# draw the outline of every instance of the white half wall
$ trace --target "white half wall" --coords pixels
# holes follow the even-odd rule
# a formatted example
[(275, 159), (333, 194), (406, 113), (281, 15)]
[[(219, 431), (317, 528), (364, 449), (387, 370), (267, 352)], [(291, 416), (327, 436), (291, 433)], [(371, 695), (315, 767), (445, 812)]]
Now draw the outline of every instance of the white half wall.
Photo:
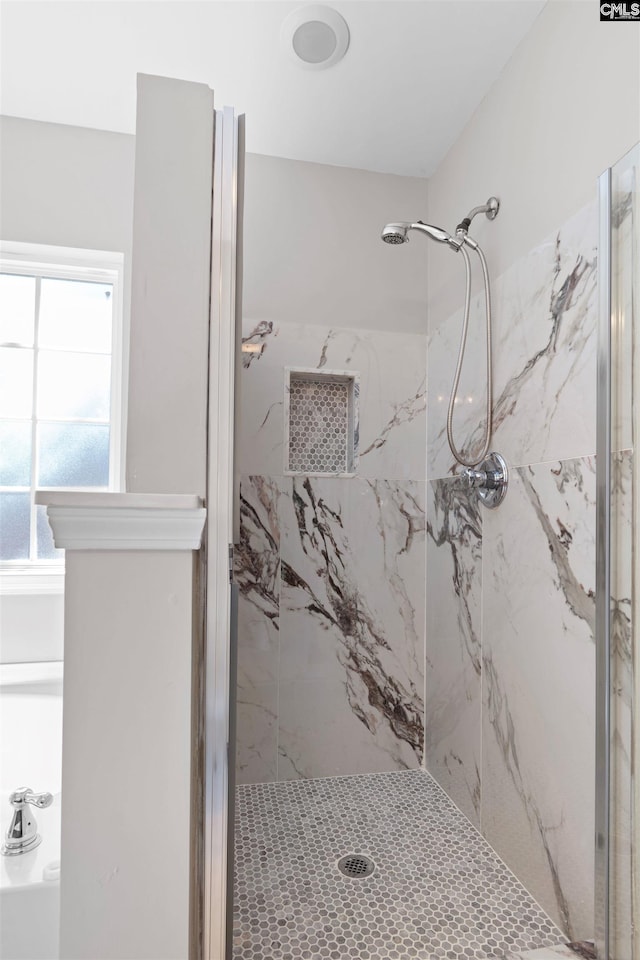
[(189, 955), (191, 720), (191, 645), (193, 621), (193, 561), (191, 552), (71, 551), (67, 553), (62, 797), (61, 957), (67, 960), (183, 960)]

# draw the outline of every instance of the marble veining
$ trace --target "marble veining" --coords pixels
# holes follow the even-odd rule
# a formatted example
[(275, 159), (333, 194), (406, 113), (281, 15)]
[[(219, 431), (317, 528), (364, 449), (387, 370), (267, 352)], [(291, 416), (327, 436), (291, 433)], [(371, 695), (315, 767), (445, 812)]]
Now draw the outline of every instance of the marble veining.
[(550, 840), (554, 832), (564, 824), (562, 819), (550, 824), (546, 824), (533, 791), (529, 789), (519, 760), (518, 739), (518, 728), (511, 709), (508, 695), (501, 686), (499, 675), (491, 658), (486, 656), (484, 663), (484, 679), (486, 694), (487, 721), (492, 725), (496, 743), (500, 752), (502, 761), (525, 808), (527, 817), (543, 850), (553, 890), (560, 923), (563, 929), (571, 929), (571, 917), (569, 903), (564, 893), (561, 879)]
[[(531, 468), (518, 470), (518, 475), (540, 526), (544, 533), (556, 572), (558, 586), (567, 604), (574, 615), (585, 621), (589, 629), (589, 637), (595, 641), (595, 594), (593, 586), (586, 588), (580, 580), (579, 574), (574, 570), (573, 557), (569, 552), (573, 543), (574, 533), (559, 517), (553, 518), (548, 515), (541, 500), (541, 495), (535, 486), (534, 477), (538, 471)], [(559, 492), (563, 495), (568, 486), (574, 486), (580, 493), (584, 492), (585, 476), (585, 466), (589, 471), (592, 478), (596, 469), (592, 462), (566, 461), (549, 469)]]
[[(433, 515), (429, 518), (428, 533), (437, 548), (446, 546), (450, 552), (453, 570), (452, 577), (453, 592), (459, 601), (457, 622), (466, 654), (476, 674), (480, 674), (481, 666), (479, 626), (475, 621), (472, 599), (475, 582), (476, 567), (481, 558), (482, 517), (478, 498), (464, 487), (463, 482), (457, 479), (449, 481), (431, 483), (433, 493)], [(472, 563), (468, 562), (467, 553), (471, 553)]]
[(245, 479), (240, 488), (240, 542), (236, 549), (236, 579), (243, 597), (277, 628), (279, 609), (279, 554), (280, 538), (278, 514), (278, 504), (281, 488), (273, 479), (258, 476)]
[(631, 957), (632, 901), (633, 791), (632, 765), (634, 674), (633, 637), (633, 451), (624, 451), (613, 455), (611, 467), (612, 494), (611, 517), (611, 691), (611, 756), (612, 798), (611, 834), (612, 866), (610, 874), (611, 904), (610, 926), (615, 955), (624, 958)]
[[(540, 381), (546, 388), (543, 393), (549, 398), (550, 408), (545, 413), (543, 432), (551, 432), (551, 420), (557, 417), (563, 392), (578, 371), (585, 370), (591, 375), (594, 371), (591, 365), (582, 367), (583, 352), (593, 345), (595, 312), (596, 260), (593, 252), (565, 257), (560, 233), (556, 239), (553, 270), (547, 310), (549, 325), (547, 339), (516, 374), (510, 377), (500, 391), (494, 407), (494, 425), (496, 441), (500, 444), (516, 438), (501, 428), (510, 417), (523, 416), (525, 412), (521, 399), (525, 393), (536, 394)], [(511, 457), (517, 462), (528, 461), (532, 453), (527, 443), (527, 449), (521, 448), (520, 456)], [(558, 376), (554, 367), (560, 356), (565, 368)], [(592, 451), (590, 446), (585, 446), (583, 453)], [(507, 422), (513, 427), (516, 420), (512, 419)], [(525, 389), (535, 384), (535, 391)]]
[[(352, 558), (341, 515), (330, 507), (322, 496), (315, 495), (311, 481), (307, 478), (301, 482), (294, 481), (292, 495), (302, 550), (312, 561), (324, 587), (322, 601), (314, 592), (313, 587), (288, 564), (283, 563), (283, 581), (290, 589), (289, 600), (339, 632), (342, 644), (338, 655), (346, 673), (346, 689), (351, 708), (369, 730), (375, 732), (380, 719), (384, 718), (398, 738), (409, 743), (420, 758), (423, 742), (422, 704), (414, 683), (405, 687), (399, 678), (388, 675), (381, 653), (391, 651), (391, 642), (370, 606), (348, 561)], [(397, 495), (396, 507), (406, 521), (405, 542), (400, 550), (408, 551), (419, 529), (424, 530), (424, 521), (415, 499)], [(411, 606), (404, 584), (395, 569), (390, 582), (400, 602), (410, 635), (418, 639)], [(361, 702), (358, 697), (361, 683), (367, 689), (367, 703)], [(381, 517), (379, 529), (385, 539), (384, 522)], [(293, 597), (294, 591), (302, 592), (303, 597)], [(378, 505), (382, 506), (381, 497), (376, 497)]]
[[(621, 229), (625, 223), (631, 221), (634, 210), (634, 189), (617, 186), (613, 198), (611, 216), (611, 222), (613, 229), (617, 231)], [(627, 173), (627, 179), (631, 181), (637, 177), (637, 169), (631, 168)]]
[[(261, 321), (246, 323), (243, 341), (246, 351), (241, 378), (241, 415), (238, 448), (241, 477), (241, 543), (236, 562), (241, 593), (239, 616), (239, 723), (238, 766), (240, 782), (311, 777), (412, 768), (421, 764), (424, 744), (425, 515), (426, 336)], [(289, 416), (286, 376), (292, 371), (349, 377), (353, 385), (352, 470), (338, 469), (331, 475), (290, 474), (285, 439)]]
[[(461, 312), (447, 319), (431, 314), (428, 354), (427, 613), (425, 758), (429, 769), (563, 929), (569, 939), (588, 941), (593, 935), (593, 857), (595, 613), (595, 507), (596, 205), (592, 203), (494, 281), (494, 432), (492, 447), (505, 456), (512, 476), (506, 501), (495, 511), (484, 511), (478, 528), (461, 493), (446, 440), (446, 410), (457, 351)], [(628, 777), (630, 677), (627, 651), (630, 633), (630, 587), (623, 577), (614, 584), (614, 711), (620, 728), (614, 731), (614, 757), (621, 784)], [(473, 302), (468, 353), (455, 406), (454, 435), (463, 448), (473, 447), (482, 435), (484, 398), (484, 343), (480, 297)], [(628, 362), (614, 403), (614, 446), (630, 436), (627, 402), (630, 388)], [(627, 787), (618, 816), (620, 830), (612, 839), (620, 852), (620, 885), (628, 868), (622, 853), (628, 842), (630, 792)], [(616, 202), (615, 229), (628, 240), (630, 222), (627, 181)], [(623, 462), (614, 468), (614, 507), (624, 513), (627, 487)], [(629, 324), (620, 326), (619, 363), (630, 353)], [(630, 310), (626, 261), (614, 282), (627, 290), (623, 314)], [(625, 914), (613, 919), (622, 930)]]
[(240, 492), (240, 542), (236, 549), (235, 562), (235, 578), (239, 588), (238, 625), (237, 741), (236, 750), (236, 770), (238, 783), (275, 780), (277, 775), (277, 756), (280, 626), (280, 544), (279, 501), (282, 494), (282, 483), (269, 477), (241, 477)]
[[(595, 452), (596, 262), (596, 212), (594, 203), (572, 218), (560, 231), (506, 271), (500, 278), (492, 278), (494, 365), (493, 448), (499, 450), (511, 466), (586, 455)], [(428, 477), (434, 478), (448, 475), (456, 469), (446, 441), (446, 411), (457, 351), (462, 313), (457, 313), (439, 326), (432, 326), (428, 351), (429, 376)], [(483, 365), (470, 359), (485, 354), (481, 298), (473, 299), (467, 358), (454, 411), (454, 435), (462, 449), (475, 449), (484, 434), (485, 381)]]
[(382, 448), (386, 443), (392, 431), (403, 424), (413, 422), (426, 408), (426, 380), (423, 380), (419, 385), (414, 395), (398, 404), (394, 404), (394, 410), (391, 417), (379, 433), (361, 453), (363, 457), (375, 450)]
[(634, 190), (629, 188), (638, 177), (638, 168), (632, 164), (628, 169), (613, 173), (612, 256), (611, 260), (613, 311), (616, 317), (616, 323), (612, 330), (611, 350), (612, 354), (612, 449), (617, 452), (632, 448), (634, 442), (633, 431), (634, 389), (633, 380), (634, 330), (638, 329), (635, 321), (637, 290), (634, 294), (634, 280), (637, 274), (637, 250), (640, 239), (640, 217), (634, 206)]
[(427, 767), (471, 821), (479, 827), (481, 814), (481, 697), (480, 678), (482, 662), (481, 636), (482, 540), (482, 517), (478, 499), (467, 491), (459, 479), (447, 478), (430, 482), (427, 487), (427, 578), (429, 593), (427, 608), (427, 631), (425, 760)]
[(238, 656), (239, 719), (238, 768), (240, 782), (411, 768), (421, 764), (424, 730), (424, 484), (363, 479), (305, 478), (269, 478), (253, 476), (241, 478), (241, 538), (236, 560), (236, 578), (240, 587)]
[(241, 427), (238, 445), (240, 472), (245, 475), (281, 476), (286, 472), (284, 444), (286, 411), (285, 402), (285, 368), (290, 367), (314, 371), (342, 370), (359, 379), (359, 427), (354, 438), (354, 446), (359, 446), (361, 460), (357, 469), (358, 475), (374, 479), (401, 479), (424, 481), (426, 458), (425, 442), (426, 420), (426, 336), (361, 330), (336, 329), (304, 324), (280, 324), (264, 321), (259, 324), (246, 324), (244, 345), (256, 348), (255, 352), (243, 354), (244, 367), (241, 376)]
[(273, 321), (261, 321), (245, 336), (242, 337), (242, 362), (245, 369), (249, 368), (253, 362), (259, 360), (262, 356), (267, 346), (268, 338), (273, 332)]
[(594, 771), (593, 738), (595, 523), (595, 464), (592, 458), (577, 460), (527, 466), (513, 471), (509, 495), (500, 509), (483, 520), (483, 743), (482, 824), (487, 837), (572, 939), (591, 935), (593, 919), (593, 805), (584, 799), (593, 795)]
[[(419, 765), (422, 758), (424, 728), (422, 686), (424, 587), (420, 588), (420, 574), (424, 575), (424, 513), (422, 485), (393, 484), (385, 481), (294, 479), (283, 528), (282, 569), (282, 616), (287, 634), (281, 662), (281, 678), (307, 683), (310, 702), (321, 683), (324, 706), (316, 701), (316, 728), (305, 733), (305, 716), (286, 717), (288, 703), (281, 701), (283, 720), (279, 744), (283, 772), (291, 762), (290, 775), (323, 775), (352, 771), (372, 763), (375, 770)], [(297, 641), (304, 629), (304, 649)], [(341, 722), (344, 739), (338, 748)]]

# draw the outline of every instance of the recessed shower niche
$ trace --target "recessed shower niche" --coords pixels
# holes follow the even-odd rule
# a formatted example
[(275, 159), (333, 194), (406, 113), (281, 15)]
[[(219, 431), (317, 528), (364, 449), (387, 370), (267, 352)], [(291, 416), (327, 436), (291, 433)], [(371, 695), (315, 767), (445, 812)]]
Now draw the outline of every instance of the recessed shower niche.
[(357, 373), (345, 371), (320, 371), (312, 368), (296, 368), (286, 367), (285, 372), (285, 462), (284, 469), (286, 475), (351, 476), (356, 472), (358, 456), (358, 408), (359, 382)]

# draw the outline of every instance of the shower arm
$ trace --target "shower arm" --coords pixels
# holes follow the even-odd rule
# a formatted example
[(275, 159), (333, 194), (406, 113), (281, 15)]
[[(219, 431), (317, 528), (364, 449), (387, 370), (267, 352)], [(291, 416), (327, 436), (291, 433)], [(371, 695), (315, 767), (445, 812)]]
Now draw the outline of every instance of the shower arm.
[(500, 205), (498, 198), (491, 196), (485, 204), (474, 207), (469, 213), (456, 227), (456, 237), (465, 237), (473, 219), (479, 214), (484, 213), (489, 220), (494, 220), (498, 213)]

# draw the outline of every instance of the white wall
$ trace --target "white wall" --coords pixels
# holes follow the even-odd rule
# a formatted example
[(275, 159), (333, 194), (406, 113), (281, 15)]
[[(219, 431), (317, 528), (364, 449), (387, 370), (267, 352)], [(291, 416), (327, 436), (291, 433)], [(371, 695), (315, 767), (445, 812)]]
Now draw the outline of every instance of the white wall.
[[(124, 278), (124, 302), (125, 328), (129, 312), (133, 201), (134, 138), (127, 135), (0, 116), (0, 239), (5, 240), (121, 252), (125, 255)], [(49, 592), (45, 594), (3, 594), (1, 600), (2, 662), (63, 659), (63, 596)]]
[[(588, 2), (550, 1), (429, 182), (429, 220), (451, 231), (468, 210), (495, 194), (501, 199), (501, 211), (493, 224), (480, 216), (474, 221), (472, 234), (482, 243), (495, 278), (595, 196), (596, 177), (640, 140), (640, 33), (636, 25), (600, 23), (596, 6)], [(433, 248), (429, 254), (429, 326), (443, 322), (460, 304), (463, 267), (458, 258), (445, 249)]]
[(386, 221), (423, 219), (426, 213), (427, 180), (249, 154), (247, 158), (244, 242), (244, 320), (302, 323), (419, 333), (426, 333), (426, 245), (420, 240), (398, 249), (382, 243), (379, 235)]
[[(424, 180), (250, 154), (247, 158), (245, 228), (245, 318), (354, 326), (354, 314), (362, 315), (358, 325), (371, 329), (400, 329), (424, 333), (426, 282), (424, 243), (416, 242), (395, 252), (379, 240), (380, 229), (388, 220), (425, 218), (428, 183)], [(3, 239), (124, 252), (127, 280), (131, 262), (135, 138), (127, 135), (0, 116), (0, 147), (2, 158), (0, 175), (1, 235)]]
[(0, 172), (1, 239), (25, 242), (124, 252), (126, 268), (130, 265), (133, 189), (134, 138), (127, 135), (0, 116), (0, 146), (2, 162)]

